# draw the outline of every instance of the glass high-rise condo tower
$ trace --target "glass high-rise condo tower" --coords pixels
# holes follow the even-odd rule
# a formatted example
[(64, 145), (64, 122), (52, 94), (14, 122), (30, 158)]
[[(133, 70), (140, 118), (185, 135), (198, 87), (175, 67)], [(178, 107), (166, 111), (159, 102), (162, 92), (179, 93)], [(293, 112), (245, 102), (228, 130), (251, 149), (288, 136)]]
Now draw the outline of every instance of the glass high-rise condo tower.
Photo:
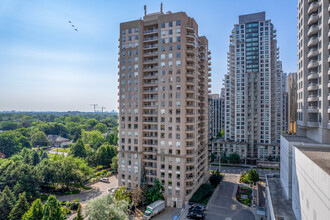
[(247, 143), (247, 160), (263, 159), (271, 157), (276, 158), (279, 154), (279, 142), (283, 127), (283, 88), (282, 84), (283, 78), (282, 65), (279, 59), (279, 51), (277, 46), (276, 31), (270, 20), (265, 18), (265, 12), (239, 16), (239, 23), (234, 25), (230, 39), (230, 43), (228, 55), (228, 72), (225, 76), (224, 84), (225, 86), (225, 138), (236, 143), (243, 142)]

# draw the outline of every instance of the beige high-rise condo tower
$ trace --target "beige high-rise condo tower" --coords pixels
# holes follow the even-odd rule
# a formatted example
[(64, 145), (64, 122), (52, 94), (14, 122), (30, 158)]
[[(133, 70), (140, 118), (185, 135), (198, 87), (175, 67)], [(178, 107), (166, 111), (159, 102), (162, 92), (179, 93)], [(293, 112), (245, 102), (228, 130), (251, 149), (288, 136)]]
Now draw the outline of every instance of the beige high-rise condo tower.
[(189, 17), (183, 12), (173, 13), (169, 12), (165, 13), (161, 12), (146, 14), (142, 19), (120, 23), (119, 54), (119, 136), (118, 175), (119, 185), (125, 185), (132, 188), (144, 181), (151, 185), (157, 177), (165, 188), (164, 194), (167, 205), (182, 208), (198, 187), (208, 179), (207, 145), (208, 137), (208, 99), (210, 76), (210, 53), (208, 49), (208, 41), (206, 37), (198, 35), (198, 26), (194, 19)]

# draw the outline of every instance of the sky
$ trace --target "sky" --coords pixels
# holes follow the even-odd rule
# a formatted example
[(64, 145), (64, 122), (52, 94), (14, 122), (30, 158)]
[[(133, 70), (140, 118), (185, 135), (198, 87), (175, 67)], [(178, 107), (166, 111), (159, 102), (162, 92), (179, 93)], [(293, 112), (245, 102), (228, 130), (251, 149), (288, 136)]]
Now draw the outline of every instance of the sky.
[[(209, 41), (209, 48), (212, 53), (212, 93), (219, 93), (222, 87), (223, 77), (227, 69), (227, 55), (229, 43), (229, 36), (234, 24), (238, 24), (238, 15), (266, 11), (266, 19), (271, 19), (277, 31), (277, 39), (284, 72), (296, 72), (296, 46), (297, 0), (291, 0), (162, 0), (128, 0), (122, 1), (113, 0), (0, 0), (0, 111), (93, 111), (93, 104), (106, 107), (106, 111), (118, 110), (118, 52), (119, 26), (121, 22), (139, 19), (145, 14), (143, 8), (146, 4), (148, 13), (160, 11), (160, 3), (163, 2), (163, 10), (175, 12), (183, 11), (195, 19), (199, 26), (199, 34), (207, 37)], [(79, 31), (77, 33), (68, 21), (72, 22)]]

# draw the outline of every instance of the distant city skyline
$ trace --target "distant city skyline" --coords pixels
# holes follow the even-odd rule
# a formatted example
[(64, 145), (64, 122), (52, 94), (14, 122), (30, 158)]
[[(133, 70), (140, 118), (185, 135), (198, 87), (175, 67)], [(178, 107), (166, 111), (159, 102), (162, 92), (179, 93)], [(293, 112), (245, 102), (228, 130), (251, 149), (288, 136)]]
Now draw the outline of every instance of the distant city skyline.
[[(148, 13), (160, 11), (160, 1), (127, 1), (125, 5), (118, 1), (98, 1), (97, 3), (88, 1), (39, 1), (5, 0), (0, 3), (0, 111), (93, 111), (91, 104), (96, 103), (106, 107), (106, 111), (118, 110), (118, 53), (119, 23), (143, 17), (143, 4), (147, 5)], [(209, 40), (209, 47), (212, 53), (212, 93), (220, 93), (223, 77), (227, 70), (228, 39), (233, 25), (238, 23), (238, 16), (256, 12), (265, 11), (272, 20), (277, 30), (278, 45), (281, 51), (280, 58), (283, 62), (283, 72), (297, 72), (296, 58), (297, 50), (296, 27), (297, 1), (270, 1), (255, 0), (247, 1), (242, 0), (232, 1), (208, 1), (208, 4), (202, 4), (198, 1), (179, 1), (169, 0), (163, 2), (164, 11), (183, 11), (195, 18), (200, 27), (200, 35), (207, 35)], [(72, 24), (77, 28), (78, 32), (73, 29)]]

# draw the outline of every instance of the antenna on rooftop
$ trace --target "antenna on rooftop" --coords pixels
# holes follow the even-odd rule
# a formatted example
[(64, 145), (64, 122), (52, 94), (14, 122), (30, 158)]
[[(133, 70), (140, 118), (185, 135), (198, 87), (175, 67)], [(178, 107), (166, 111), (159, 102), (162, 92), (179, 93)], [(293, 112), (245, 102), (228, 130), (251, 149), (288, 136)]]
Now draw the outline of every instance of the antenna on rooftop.
[(148, 6), (144, 5), (144, 15), (148, 14), (147, 13), (147, 7)]
[(98, 104), (90, 104), (90, 106), (94, 106), (94, 112), (96, 112), (96, 106), (98, 106)]
[(163, 3), (161, 2), (160, 12), (163, 13)]

